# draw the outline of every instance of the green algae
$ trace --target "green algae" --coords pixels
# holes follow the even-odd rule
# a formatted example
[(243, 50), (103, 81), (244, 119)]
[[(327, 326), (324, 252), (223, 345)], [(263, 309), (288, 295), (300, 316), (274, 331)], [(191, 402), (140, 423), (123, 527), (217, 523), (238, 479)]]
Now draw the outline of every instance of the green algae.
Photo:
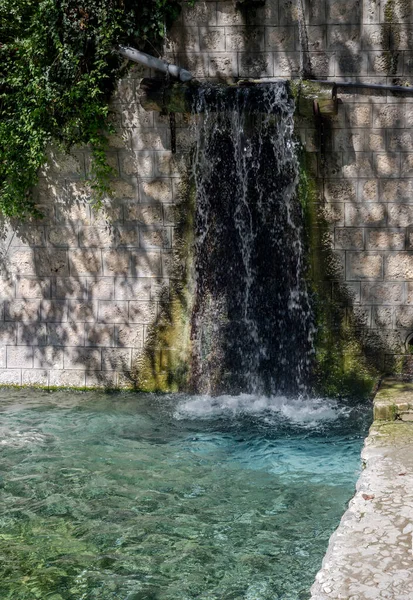
[(129, 387), (133, 387), (142, 391), (159, 392), (176, 392), (187, 388), (189, 378), (191, 349), (190, 338), (192, 304), (193, 300), (193, 256), (194, 240), (195, 190), (193, 184), (188, 177), (181, 182), (180, 201), (175, 208), (175, 240), (172, 263), (172, 271), (169, 288), (164, 288), (160, 295), (158, 316), (150, 326), (143, 351), (136, 360), (132, 370)]
[(314, 347), (313, 370), (313, 391), (318, 394), (334, 397), (369, 397), (377, 381), (378, 369), (367, 358), (361, 341), (357, 333), (359, 325), (353, 313), (346, 309), (351, 308), (351, 299), (343, 283), (340, 283), (340, 276), (331, 247), (329, 226), (323, 214), (319, 186), (309, 167), (311, 154), (303, 150), (300, 155), (300, 178), (298, 191), (305, 218), (307, 242), (309, 257), (308, 279), (313, 298), (316, 329)]

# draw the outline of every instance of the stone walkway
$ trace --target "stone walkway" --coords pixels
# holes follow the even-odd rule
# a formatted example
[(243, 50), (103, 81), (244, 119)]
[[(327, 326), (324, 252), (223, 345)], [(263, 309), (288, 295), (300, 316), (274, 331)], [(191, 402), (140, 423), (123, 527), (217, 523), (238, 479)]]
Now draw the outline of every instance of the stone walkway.
[(403, 384), (394, 380), (386, 380), (375, 398), (375, 420), (371, 428), (362, 453), (364, 468), (357, 484), (357, 491), (330, 542), (328, 550), (311, 591), (311, 600), (371, 600), (376, 599), (413, 600), (413, 423), (409, 422), (412, 415), (410, 406), (413, 402), (413, 384)]

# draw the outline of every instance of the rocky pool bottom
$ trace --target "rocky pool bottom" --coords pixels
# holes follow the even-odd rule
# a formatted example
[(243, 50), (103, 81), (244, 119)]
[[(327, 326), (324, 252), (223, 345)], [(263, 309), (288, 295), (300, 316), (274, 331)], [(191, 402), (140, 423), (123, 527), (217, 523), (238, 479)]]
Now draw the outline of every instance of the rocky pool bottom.
[(360, 450), (372, 418), (370, 405), (352, 405), (323, 400), (223, 396), (219, 398), (151, 395), (0, 390), (0, 598), (15, 600), (232, 600), (301, 600), (310, 598), (309, 591), (327, 548), (329, 538), (336, 527), (352, 495), (360, 469)]

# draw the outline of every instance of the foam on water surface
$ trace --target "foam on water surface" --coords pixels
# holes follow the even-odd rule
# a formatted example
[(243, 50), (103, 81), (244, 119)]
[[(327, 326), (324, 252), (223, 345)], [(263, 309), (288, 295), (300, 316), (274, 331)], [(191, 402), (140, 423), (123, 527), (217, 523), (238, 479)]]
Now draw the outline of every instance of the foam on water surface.
[(284, 419), (298, 426), (313, 428), (349, 415), (351, 411), (350, 407), (340, 406), (338, 401), (320, 398), (288, 398), (284, 396), (276, 396), (268, 397), (249, 394), (241, 394), (237, 396), (223, 395), (214, 397), (206, 395), (197, 396), (180, 401), (174, 414), (176, 419), (210, 419), (226, 417), (235, 418), (242, 416), (249, 416), (265, 420), (269, 423)]

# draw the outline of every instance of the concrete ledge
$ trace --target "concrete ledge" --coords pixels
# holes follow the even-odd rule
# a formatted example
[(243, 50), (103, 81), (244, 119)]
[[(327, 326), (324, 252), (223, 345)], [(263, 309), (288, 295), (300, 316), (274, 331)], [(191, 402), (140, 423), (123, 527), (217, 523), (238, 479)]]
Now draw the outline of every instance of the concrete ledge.
[(409, 421), (413, 421), (413, 383), (400, 381), (394, 378), (388, 378), (383, 381), (377, 394), (374, 401), (374, 420), (385, 421), (392, 421), (396, 420)]
[(338, 528), (331, 538), (326, 555), (311, 591), (311, 600), (371, 600), (384, 598), (390, 600), (412, 600), (413, 594), (413, 424), (401, 420), (402, 414), (407, 414), (413, 401), (413, 384), (401, 382), (395, 379), (388, 379), (383, 384), (375, 399), (374, 413), (381, 419), (374, 422), (371, 428), (362, 453), (364, 467), (356, 487), (356, 493), (342, 519)]

